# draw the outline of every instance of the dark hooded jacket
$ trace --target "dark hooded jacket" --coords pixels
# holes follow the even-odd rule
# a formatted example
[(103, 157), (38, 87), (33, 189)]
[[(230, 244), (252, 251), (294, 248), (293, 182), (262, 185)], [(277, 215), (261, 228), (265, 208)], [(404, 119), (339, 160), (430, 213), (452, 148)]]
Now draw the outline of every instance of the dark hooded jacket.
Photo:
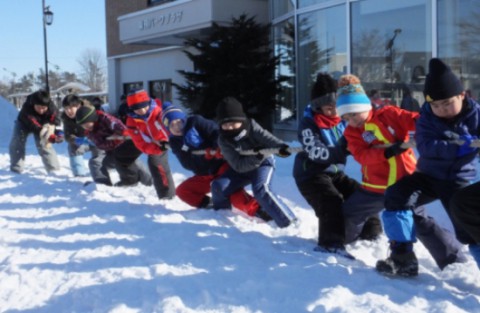
[(48, 109), (45, 113), (41, 115), (36, 112), (34, 108), (35, 103), (32, 101), (34, 98), (32, 93), (27, 98), (20, 111), (17, 119), (21, 127), (26, 130), (35, 134), (39, 134), (44, 124), (48, 123), (54, 125), (59, 126), (61, 123), (58, 110), (51, 100), (48, 105)]

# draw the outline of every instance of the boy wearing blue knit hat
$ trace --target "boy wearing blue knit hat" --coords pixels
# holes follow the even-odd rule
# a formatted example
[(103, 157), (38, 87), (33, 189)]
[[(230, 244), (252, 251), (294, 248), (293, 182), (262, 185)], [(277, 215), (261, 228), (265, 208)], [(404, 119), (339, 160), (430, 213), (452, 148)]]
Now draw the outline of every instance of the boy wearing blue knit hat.
[[(219, 133), (218, 123), (195, 114), (187, 116), (178, 106), (169, 103), (165, 103), (163, 107), (163, 114), (162, 118), (164, 126), (170, 131), (169, 141), (171, 149), (185, 169), (192, 171), (194, 175), (188, 178), (176, 187), (176, 195), (183, 201), (195, 208), (213, 208), (213, 203), (212, 198), (209, 194), (211, 191), (211, 185), (214, 180), (225, 172), (229, 167), (219, 150), (217, 141)], [(233, 206), (250, 216), (261, 216), (268, 219), (266, 215), (260, 210), (258, 202), (248, 193), (242, 188), (240, 188), (230, 196), (230, 200)], [(204, 150), (202, 154), (197, 153)]]
[[(409, 132), (415, 131), (415, 122), (418, 117), (418, 113), (403, 110), (393, 106), (385, 106), (373, 111), (369, 101), (365, 94), (358, 78), (353, 75), (345, 75), (340, 78), (337, 101), (337, 112), (349, 123), (344, 133), (348, 149), (357, 162), (361, 165), (362, 178), (361, 187), (343, 203), (346, 232), (346, 244), (360, 237), (362, 230), (376, 219), (379, 212), (384, 208), (385, 190), (400, 179), (414, 172), (416, 164), (416, 160), (412, 149), (406, 144), (409, 140)], [(419, 238), (433, 257), (440, 268), (456, 261), (456, 257), (460, 246), (453, 236), (440, 227), (431, 217), (427, 216), (423, 207), (415, 207), (413, 214), (418, 232)], [(385, 230), (388, 236), (389, 224), (384, 222)], [(378, 233), (382, 230), (378, 225)], [(368, 228), (374, 228), (373, 224)]]
[[(470, 144), (479, 135), (480, 107), (474, 100), (465, 97), (465, 93), (462, 83), (446, 64), (439, 59), (435, 58), (429, 61), (429, 72), (426, 78), (424, 89), (426, 102), (422, 107), (421, 114), (418, 120), (415, 138), (420, 156), (415, 173), (402, 179), (387, 189), (385, 198), (385, 206), (386, 210), (382, 216), (392, 251), (390, 257), (385, 260), (378, 261), (376, 267), (379, 272), (392, 275), (415, 276), (418, 272), (418, 263), (413, 248), (413, 244), (416, 240), (415, 232), (418, 236), (423, 235), (414, 215), (415, 208), (435, 200), (440, 200), (449, 216), (455, 215), (450, 204), (453, 193), (468, 185), (476, 176), (475, 159), (479, 149)], [(458, 240), (467, 244), (475, 244), (475, 240), (471, 236), (456, 219), (452, 219), (454, 229)], [(442, 269), (450, 263), (464, 261), (464, 257), (457, 251), (461, 248), (452, 245), (453, 250), (444, 250), (441, 254), (447, 253), (447, 258), (439, 265)]]

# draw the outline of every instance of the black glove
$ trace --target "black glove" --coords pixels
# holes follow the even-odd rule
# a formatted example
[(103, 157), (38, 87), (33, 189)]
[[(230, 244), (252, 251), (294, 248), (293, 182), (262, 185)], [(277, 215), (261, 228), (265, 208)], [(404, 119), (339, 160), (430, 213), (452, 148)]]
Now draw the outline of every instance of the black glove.
[(408, 149), (409, 148), (402, 148), (401, 145), (403, 142), (400, 141), (393, 144), (389, 147), (384, 150), (384, 155), (386, 159), (388, 159), (395, 156), (400, 154)]
[(160, 148), (161, 151), (167, 151), (169, 147), (169, 146), (168, 142), (164, 141), (160, 141), (158, 144)]
[(254, 147), (252, 150), (256, 153), (258, 154), (255, 155), (257, 159), (261, 160), (265, 157), (264, 156), (262, 153), (258, 152), (264, 148), (262, 147)]
[(288, 145), (284, 144), (285, 145), (280, 146), (279, 150), (277, 154), (277, 156), (284, 158), (289, 157), (291, 154), (292, 153), (288, 151), (289, 147)]

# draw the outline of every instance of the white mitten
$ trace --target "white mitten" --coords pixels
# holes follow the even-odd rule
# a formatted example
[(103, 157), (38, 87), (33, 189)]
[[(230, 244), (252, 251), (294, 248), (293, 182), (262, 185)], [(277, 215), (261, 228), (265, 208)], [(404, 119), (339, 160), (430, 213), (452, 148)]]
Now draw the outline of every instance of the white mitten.
[(49, 147), (51, 144), (49, 141), (50, 136), (55, 133), (55, 125), (50, 124), (46, 123), (48, 124), (44, 124), (41, 130), (39, 135), (40, 139), (40, 144), (45, 147)]

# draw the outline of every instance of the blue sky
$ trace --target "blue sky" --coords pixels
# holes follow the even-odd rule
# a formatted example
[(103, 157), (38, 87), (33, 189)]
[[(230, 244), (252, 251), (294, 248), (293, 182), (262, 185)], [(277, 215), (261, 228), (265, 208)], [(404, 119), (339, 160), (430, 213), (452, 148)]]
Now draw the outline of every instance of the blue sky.
[[(81, 70), (77, 60), (86, 49), (96, 49), (106, 56), (105, 4), (104, 0), (45, 0), (46, 4), (54, 14), (54, 20), (52, 25), (47, 27), (49, 69), (55, 69), (55, 65), (59, 66), (61, 71), (67, 71), (77, 73)], [(12, 79), (12, 73), (16, 73), (18, 78), (32, 71), (37, 75), (40, 68), (44, 69), (44, 52), (42, 14), (42, 0), (0, 0), (0, 80)]]

